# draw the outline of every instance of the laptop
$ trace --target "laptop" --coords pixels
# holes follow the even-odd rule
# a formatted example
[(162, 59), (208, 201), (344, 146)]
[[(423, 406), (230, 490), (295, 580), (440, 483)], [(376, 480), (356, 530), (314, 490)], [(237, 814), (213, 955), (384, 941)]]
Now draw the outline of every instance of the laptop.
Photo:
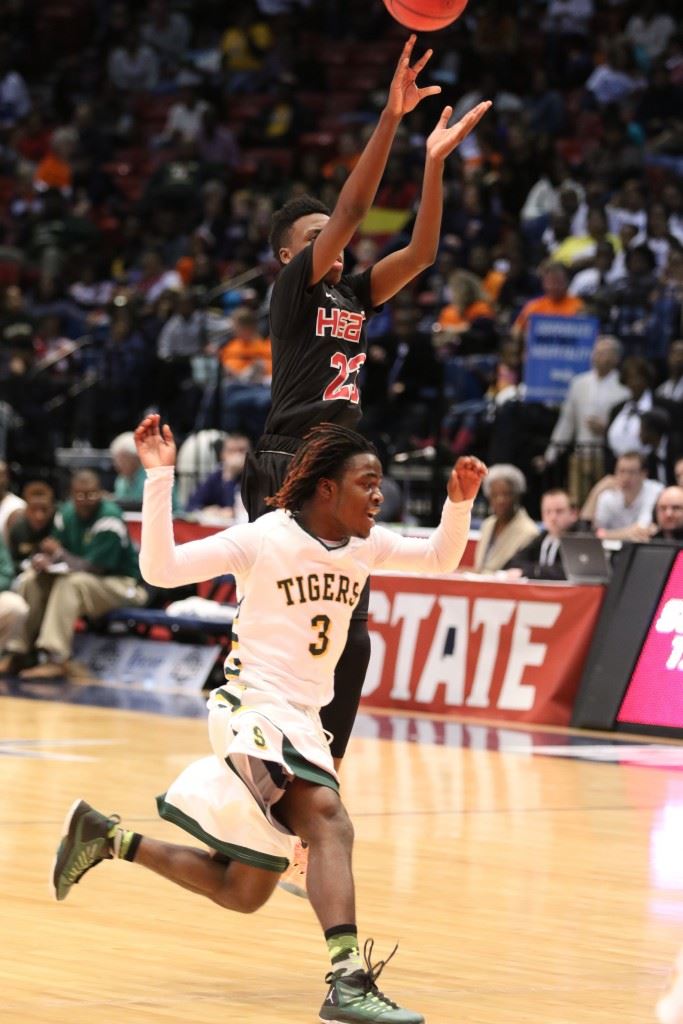
[(607, 555), (600, 539), (590, 534), (568, 534), (560, 539), (560, 557), (567, 580), (573, 583), (582, 584), (605, 584), (609, 582), (611, 571)]

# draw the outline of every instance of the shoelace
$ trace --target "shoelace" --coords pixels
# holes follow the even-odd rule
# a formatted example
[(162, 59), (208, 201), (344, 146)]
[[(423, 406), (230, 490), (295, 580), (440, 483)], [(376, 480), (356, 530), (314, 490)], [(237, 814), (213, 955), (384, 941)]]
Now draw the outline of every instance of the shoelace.
[(374, 940), (371, 938), (367, 938), (364, 944), (363, 951), (363, 957), (366, 965), (365, 978), (365, 992), (370, 993), (387, 1004), (393, 1009), (399, 1009), (398, 1004), (395, 1003), (378, 990), (376, 982), (385, 967), (393, 957), (398, 949), (398, 944), (396, 944), (390, 954), (383, 960), (378, 961), (375, 965), (372, 964), (371, 958), (374, 947)]
[[(381, 992), (377, 987), (376, 982), (383, 970), (398, 950), (398, 943), (385, 959), (373, 964), (371, 958), (375, 940), (369, 938), (364, 942), (363, 955), (366, 970), (354, 971), (352, 977), (357, 980), (362, 989), (362, 996), (371, 995), (385, 1004), (392, 1009), (399, 1009), (398, 1005)], [(328, 984), (332, 984), (336, 979), (335, 972), (330, 972), (325, 979)]]

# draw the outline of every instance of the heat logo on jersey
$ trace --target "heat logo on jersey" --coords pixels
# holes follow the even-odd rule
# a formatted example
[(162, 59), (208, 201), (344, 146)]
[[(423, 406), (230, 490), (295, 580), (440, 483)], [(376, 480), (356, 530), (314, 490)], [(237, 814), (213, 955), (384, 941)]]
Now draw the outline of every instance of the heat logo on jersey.
[(321, 337), (330, 337), (356, 343), (360, 341), (362, 328), (365, 318), (365, 314), (334, 307), (328, 310), (320, 306), (317, 311), (316, 324), (316, 336)]

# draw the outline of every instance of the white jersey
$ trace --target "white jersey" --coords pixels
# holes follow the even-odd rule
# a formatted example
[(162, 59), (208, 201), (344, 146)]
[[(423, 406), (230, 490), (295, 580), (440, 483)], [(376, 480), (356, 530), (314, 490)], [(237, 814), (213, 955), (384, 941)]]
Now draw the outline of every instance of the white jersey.
[(202, 581), (230, 572), (235, 576), (241, 601), (233, 626), (233, 646), (226, 663), (226, 677), (248, 687), (277, 692), (291, 702), (318, 709), (333, 699), (334, 669), (345, 646), (351, 615), (370, 572), (378, 569), (435, 574), (453, 571), (460, 562), (469, 534), (471, 502), (454, 503), (446, 500), (440, 525), (428, 539), (406, 538), (377, 525), (366, 539), (351, 538), (341, 546), (331, 547), (307, 532), (291, 515), (281, 509), (267, 514), (253, 523), (235, 526), (211, 536), (179, 546), (174, 545), (171, 505), (174, 472), (170, 466), (148, 470), (143, 499), (140, 565), (144, 579), (154, 586), (171, 587)]

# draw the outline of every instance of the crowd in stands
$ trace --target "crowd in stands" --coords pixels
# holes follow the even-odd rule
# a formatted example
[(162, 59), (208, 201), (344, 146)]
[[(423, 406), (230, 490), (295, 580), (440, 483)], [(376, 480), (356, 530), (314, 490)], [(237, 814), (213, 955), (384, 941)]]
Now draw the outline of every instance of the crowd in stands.
[[(247, 0), (233, 5), (211, 0), (152, 0), (142, 7), (123, 0), (0, 0), (0, 459), (0, 529), (18, 509), (24, 525), (13, 550), (25, 557), (30, 540), (43, 545), (46, 509), (60, 499), (105, 502), (100, 480), (66, 484), (55, 469), (58, 448), (111, 449), (113, 494), (125, 508), (139, 502), (142, 475), (129, 434), (145, 410), (158, 409), (192, 451), (211, 445), (211, 480), (178, 488), (176, 510), (222, 506), (224, 520), (240, 519), (236, 464), (263, 429), (270, 396), (269, 293), (278, 268), (267, 242), (272, 211), (291, 196), (310, 192), (332, 206), (382, 106), (391, 68), (405, 34), (379, 3), (350, 0)], [(400, 127), (377, 202), (347, 254), (351, 268), (361, 269), (403, 243), (414, 219), (426, 136), (445, 100), (454, 105), (454, 120), (482, 97), (494, 100), (493, 109), (447, 164), (442, 238), (436, 264), (370, 319), (361, 429), (375, 440), (387, 467), (472, 451), (493, 465), (476, 564), (482, 572), (557, 566), (557, 535), (579, 522), (609, 536), (644, 541), (682, 529), (683, 435), (683, 33), (675, 0), (521, 0), (478, 0), (450, 27), (423, 41), (435, 48), (424, 82), (441, 84), (443, 96), (425, 101)], [(562, 407), (525, 401), (524, 373), (530, 318), (535, 314), (597, 318), (591, 369), (574, 377)], [(7, 465), (26, 505), (8, 488)]]

